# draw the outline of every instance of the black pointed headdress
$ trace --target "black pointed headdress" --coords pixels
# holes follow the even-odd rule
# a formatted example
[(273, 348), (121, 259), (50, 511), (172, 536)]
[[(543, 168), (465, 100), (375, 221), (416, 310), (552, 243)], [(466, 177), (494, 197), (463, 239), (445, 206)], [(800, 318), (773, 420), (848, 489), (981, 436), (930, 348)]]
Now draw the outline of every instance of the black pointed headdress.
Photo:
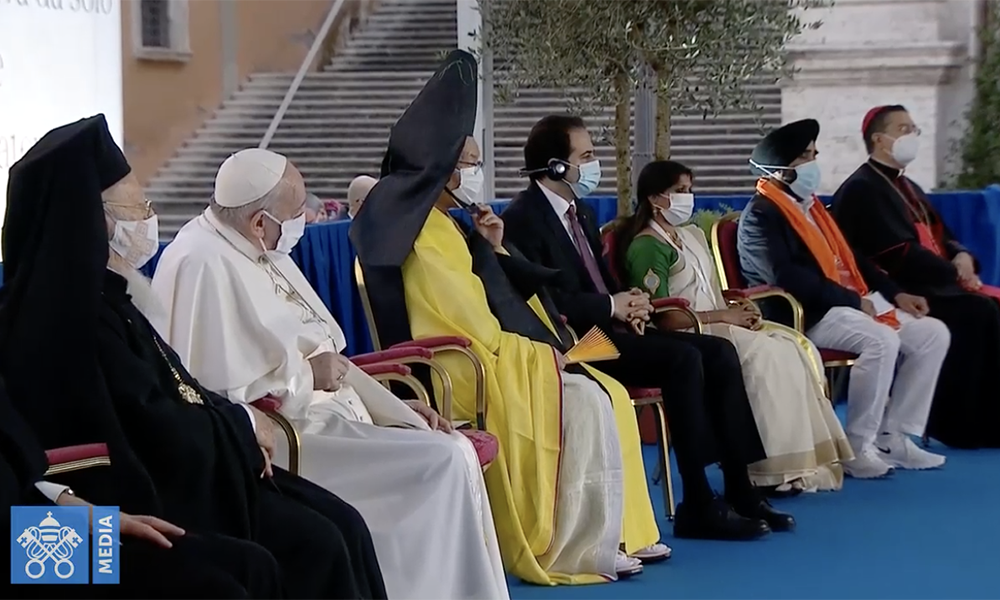
[(457, 50), (450, 54), (392, 128), (387, 151), (382, 163), (380, 179), (368, 195), (362, 209), (352, 223), (350, 237), (364, 265), (369, 267), (401, 266), (427, 217), (454, 171), (467, 137), (473, 135), (477, 108), (477, 62), (469, 52)]
[(351, 225), (350, 237), (362, 266), (382, 344), (387, 345), (409, 339), (409, 329), (403, 297), (401, 268), (426, 220), (455, 169), (467, 138), (474, 133), (478, 96), (478, 64), (469, 52), (456, 50), (449, 55), (392, 128), (378, 183), (372, 189)]

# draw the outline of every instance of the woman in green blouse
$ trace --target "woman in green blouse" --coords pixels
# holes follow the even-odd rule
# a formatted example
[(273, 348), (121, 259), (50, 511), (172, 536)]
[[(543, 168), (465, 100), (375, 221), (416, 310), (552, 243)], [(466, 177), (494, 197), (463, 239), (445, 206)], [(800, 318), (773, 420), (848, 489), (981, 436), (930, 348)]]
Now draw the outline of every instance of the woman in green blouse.
[[(685, 225), (694, 209), (693, 172), (682, 164), (671, 161), (655, 161), (643, 168), (637, 184), (638, 201), (635, 214), (620, 221), (616, 227), (616, 255), (612, 258), (627, 284), (648, 291), (652, 297), (679, 297), (687, 299), (700, 318), (707, 333), (730, 339), (741, 357), (745, 384), (768, 458), (750, 466), (750, 476), (757, 486), (789, 490), (832, 490), (841, 488), (843, 475), (839, 462), (854, 457), (842, 428), (824, 392), (823, 377), (818, 351), (804, 336), (780, 324), (764, 321), (753, 303), (728, 304), (724, 297), (705, 234), (694, 224)], [(675, 325), (667, 317), (655, 325), (670, 328)]]

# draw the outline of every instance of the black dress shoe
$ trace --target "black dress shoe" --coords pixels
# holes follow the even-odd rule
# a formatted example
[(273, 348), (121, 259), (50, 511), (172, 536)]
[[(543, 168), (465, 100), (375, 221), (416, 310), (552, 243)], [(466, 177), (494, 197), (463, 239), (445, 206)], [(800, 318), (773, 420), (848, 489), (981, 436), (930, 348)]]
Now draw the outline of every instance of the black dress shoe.
[(770, 533), (771, 529), (764, 520), (757, 518), (747, 518), (736, 513), (730, 506), (720, 499), (714, 499), (711, 503), (704, 505), (687, 505), (683, 502), (678, 505), (674, 522), (674, 536), (678, 538), (732, 541), (744, 541), (757, 539)]
[(776, 510), (765, 498), (748, 505), (741, 506), (737, 505), (735, 511), (740, 515), (752, 519), (760, 519), (767, 523), (772, 531), (781, 532), (785, 532), (794, 530), (796, 523), (794, 518), (791, 514)]

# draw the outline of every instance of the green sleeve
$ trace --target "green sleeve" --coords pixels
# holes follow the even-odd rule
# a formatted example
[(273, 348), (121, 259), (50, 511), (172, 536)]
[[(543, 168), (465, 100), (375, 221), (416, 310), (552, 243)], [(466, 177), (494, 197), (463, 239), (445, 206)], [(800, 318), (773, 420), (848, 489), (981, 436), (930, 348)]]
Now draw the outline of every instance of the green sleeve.
[(678, 259), (678, 254), (672, 246), (648, 235), (643, 235), (635, 238), (626, 252), (627, 274), (626, 280), (629, 286), (638, 288), (650, 293), (652, 298), (662, 298), (669, 297), (669, 272)]

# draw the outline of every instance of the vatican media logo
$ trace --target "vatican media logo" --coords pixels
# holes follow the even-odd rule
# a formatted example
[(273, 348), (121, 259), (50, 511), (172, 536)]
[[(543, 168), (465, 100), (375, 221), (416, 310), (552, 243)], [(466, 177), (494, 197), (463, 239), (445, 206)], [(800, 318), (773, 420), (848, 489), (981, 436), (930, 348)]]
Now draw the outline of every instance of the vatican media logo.
[[(47, 506), (12, 506), (11, 511), (11, 584), (119, 584), (119, 507)], [(89, 562), (91, 546), (94, 560)], [(92, 545), (87, 542), (93, 536)]]

